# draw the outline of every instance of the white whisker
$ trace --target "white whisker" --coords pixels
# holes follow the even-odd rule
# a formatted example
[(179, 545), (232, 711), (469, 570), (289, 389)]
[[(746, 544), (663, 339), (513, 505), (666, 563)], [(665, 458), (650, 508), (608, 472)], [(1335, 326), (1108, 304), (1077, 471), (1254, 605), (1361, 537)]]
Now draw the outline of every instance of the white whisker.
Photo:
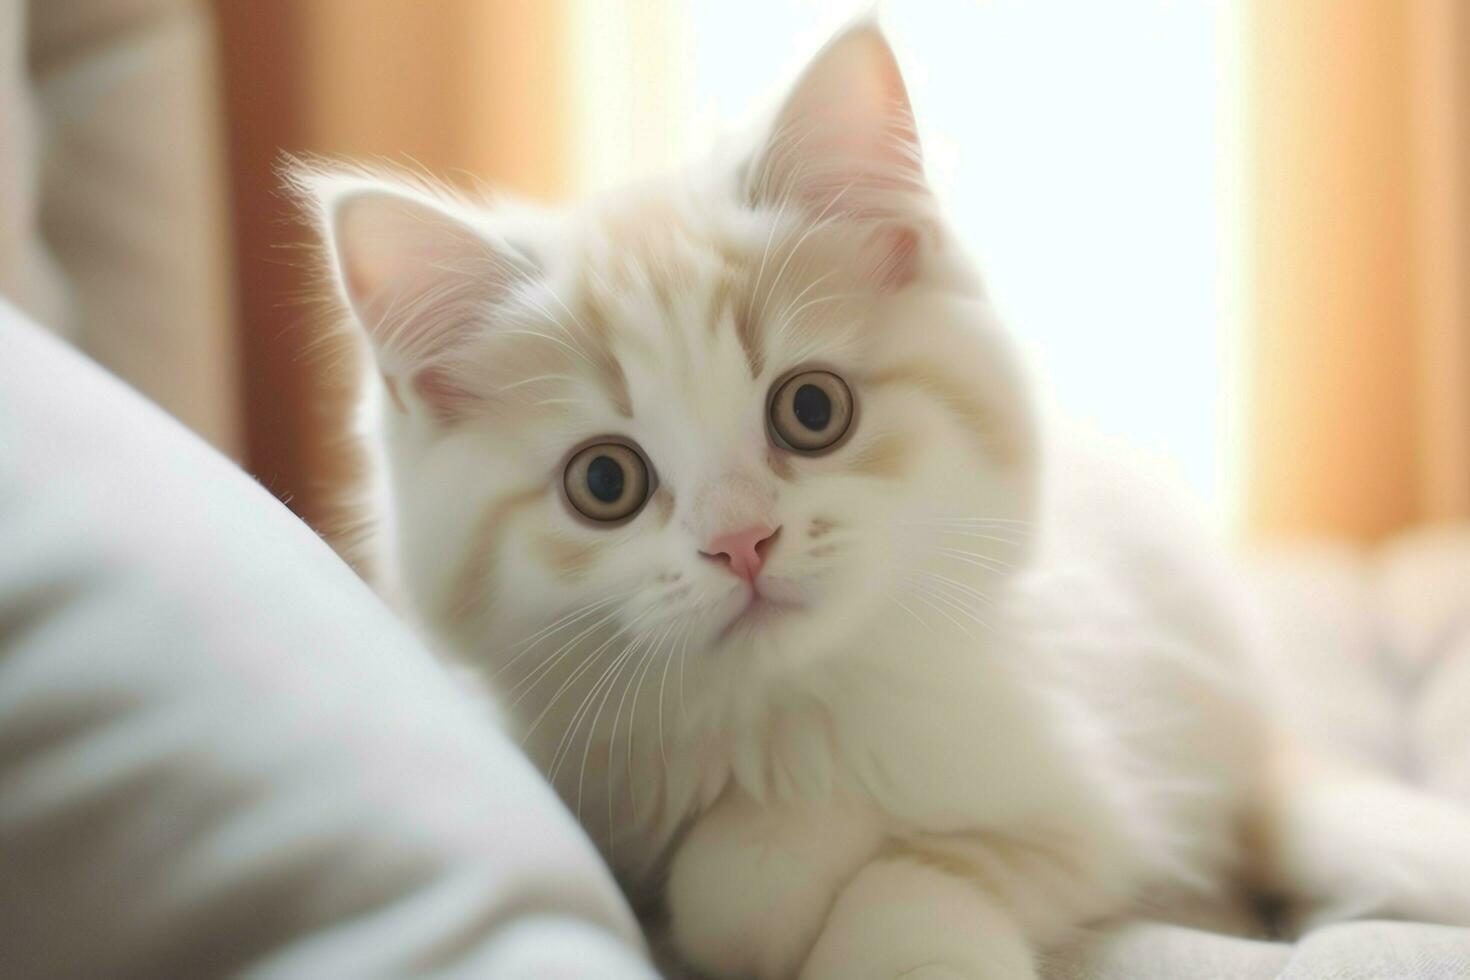
[[(601, 687), (620, 663), (627, 649), (626, 645), (614, 656), (612, 661), (585, 695), (570, 719), (559, 741), (548, 766), (548, 781), (554, 784), (561, 765), (570, 753), (570, 748), (581, 722)], [(600, 656), (588, 660), (589, 664), (600, 660)]]
[(935, 549), (936, 552), (949, 558), (979, 567), (994, 571), (1003, 571), (1014, 567), (1013, 563), (1008, 562), (978, 553), (951, 548), (941, 547)]
[[(660, 681), (658, 700), (658, 713), (657, 722), (660, 753), (664, 769), (668, 769), (668, 756), (667, 743), (665, 737), (664, 716), (665, 694), (669, 670), (674, 660), (673, 653), (674, 647), (671, 646), (670, 656), (666, 657)], [(687, 617), (680, 635), (675, 641), (676, 645), (681, 642), (687, 647), (688, 638), (695, 621), (693, 617)]]
[(614, 688), (626, 665), (630, 663), (646, 638), (646, 635), (640, 637), (635, 643), (625, 648), (619, 655), (605, 676), (609, 677), (603, 688), (603, 694), (589, 727), (586, 735), (577, 784), (576, 805), (576, 814), (580, 823), (582, 819), (583, 792), (586, 768), (598, 722)]
[(660, 649), (664, 639), (677, 623), (670, 622), (656, 640), (652, 641), (634, 665), (629, 683), (625, 685), (613, 718), (613, 724), (609, 739), (607, 771), (609, 830), (611, 836), (613, 791), (612, 776), (614, 769), (613, 754), (616, 747), (617, 733), (623, 705), (631, 688), (634, 695), (628, 723), (628, 767), (630, 799), (633, 803), (633, 814), (636, 822), (636, 800), (632, 800), (632, 780), (633, 726), (639, 692), (647, 669)]
[[(961, 597), (968, 598), (964, 590), (968, 588), (959, 583), (941, 576), (934, 576), (935, 583), (930, 587), (932, 596), (950, 606), (989, 631), (994, 632), (990, 624), (975, 612), (969, 603), (956, 598), (953, 593), (959, 591)], [(988, 597), (971, 589), (975, 595), (988, 602)]]
[(533, 649), (538, 642), (569, 626), (611, 603), (616, 602), (631, 595), (631, 591), (620, 593), (589, 603), (566, 615), (509, 648), (506, 653), (516, 652), (515, 656), (508, 661), (498, 666), (491, 674), (492, 679), (500, 675)]
[(609, 647), (620, 637), (625, 634), (644, 618), (652, 612), (650, 608), (616, 631), (599, 646), (582, 666), (576, 669), (564, 682), (526, 731), (522, 741), (528, 740), (567, 688)]
[(942, 607), (930, 598), (931, 592), (920, 583), (910, 581), (910, 594), (915, 598), (937, 612), (967, 636), (973, 638), (973, 635), (965, 624), (957, 620)]
[(925, 570), (917, 573), (928, 579), (944, 585), (949, 588), (967, 593), (976, 600), (987, 605), (994, 605), (995, 601), (992, 597), (977, 588), (941, 574)]
[(587, 627), (560, 647), (556, 652), (534, 668), (512, 686), (507, 693), (513, 693), (523, 685), (529, 682), (532, 686), (521, 692), (512, 703), (512, 708), (516, 707), (535, 686), (556, 667), (559, 662), (583, 639), (617, 617), (620, 613), (620, 609), (613, 609), (596, 622)]
[(931, 626), (911, 609), (895, 597), (887, 594), (886, 598), (897, 606), (915, 620), (915, 622), (928, 632), (932, 634), (933, 630)]

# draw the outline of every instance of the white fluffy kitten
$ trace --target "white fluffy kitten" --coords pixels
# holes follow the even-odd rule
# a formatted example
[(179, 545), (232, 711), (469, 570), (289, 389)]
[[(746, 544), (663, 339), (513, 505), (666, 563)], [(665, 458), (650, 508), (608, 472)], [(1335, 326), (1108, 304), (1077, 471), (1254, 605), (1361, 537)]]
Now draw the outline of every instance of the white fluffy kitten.
[[(491, 677), (511, 723), (645, 910), (665, 908), (676, 951), (707, 975), (771, 977), (1034, 976), (1036, 954), (1084, 923), (1246, 874), (1306, 899), (1336, 899), (1355, 909), (1470, 922), (1470, 826), (1459, 813), (1374, 782), (1290, 762), (1255, 689), (1246, 614), (1185, 524), (1168, 518), (1157, 492), (1039, 434), (1033, 399), (1009, 340), (927, 191), (906, 93), (890, 50), (874, 25), (860, 24), (833, 40), (801, 78), (765, 138), (749, 152), (564, 211), (468, 202), (428, 187), (355, 172), (305, 170), (296, 179), (318, 206), (342, 293), (371, 343), (383, 383), (374, 387), (391, 498), (390, 545), (403, 594), (440, 641)], [(1362, 809), (1421, 819), (1428, 842), (1343, 813), (1340, 794)]]

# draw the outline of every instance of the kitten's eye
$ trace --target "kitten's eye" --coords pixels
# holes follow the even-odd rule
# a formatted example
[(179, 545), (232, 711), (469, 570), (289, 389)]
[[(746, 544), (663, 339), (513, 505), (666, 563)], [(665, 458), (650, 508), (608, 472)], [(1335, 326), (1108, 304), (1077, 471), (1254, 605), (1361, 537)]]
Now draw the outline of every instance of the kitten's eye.
[(851, 422), (853, 405), (851, 393), (844, 381), (836, 375), (826, 371), (815, 370), (797, 374), (782, 383), (770, 401), (769, 418), (772, 431), (782, 446), (800, 452), (811, 453), (820, 451), (834, 445), (846, 432)]
[(590, 446), (577, 452), (568, 463), (564, 475), (566, 497), (575, 509), (591, 520), (602, 522), (615, 522), (635, 514), (648, 498), (650, 481), (647, 467), (639, 453), (625, 444), (608, 442)]

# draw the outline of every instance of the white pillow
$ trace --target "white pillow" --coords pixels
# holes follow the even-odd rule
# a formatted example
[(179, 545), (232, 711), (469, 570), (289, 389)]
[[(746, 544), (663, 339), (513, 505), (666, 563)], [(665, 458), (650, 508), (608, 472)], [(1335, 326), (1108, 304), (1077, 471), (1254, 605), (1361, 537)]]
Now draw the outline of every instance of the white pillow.
[(0, 302), (0, 955), (11, 976), (202, 976), (233, 970), (261, 976), (362, 977), (465, 970), (479, 976), (650, 977), (635, 922), (589, 843), (531, 767), (496, 728), (487, 708), (465, 692), (330, 550), (270, 495), (159, 410)]

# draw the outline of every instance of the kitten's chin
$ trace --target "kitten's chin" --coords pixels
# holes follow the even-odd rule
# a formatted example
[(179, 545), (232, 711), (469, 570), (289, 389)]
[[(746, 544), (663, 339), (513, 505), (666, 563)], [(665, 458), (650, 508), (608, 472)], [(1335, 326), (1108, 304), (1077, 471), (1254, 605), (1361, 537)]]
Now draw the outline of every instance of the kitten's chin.
[(787, 599), (777, 598), (752, 590), (741, 599), (734, 612), (716, 635), (716, 643), (721, 646), (736, 645), (743, 641), (748, 642), (756, 634), (778, 629), (791, 617), (801, 615), (805, 609), (800, 603)]
[(828, 596), (778, 588), (758, 593), (747, 591), (732, 599), (724, 620), (712, 637), (711, 652), (733, 669), (754, 671), (757, 676), (780, 677), (850, 648), (852, 643), (849, 627), (861, 617), (854, 608), (833, 606)]

